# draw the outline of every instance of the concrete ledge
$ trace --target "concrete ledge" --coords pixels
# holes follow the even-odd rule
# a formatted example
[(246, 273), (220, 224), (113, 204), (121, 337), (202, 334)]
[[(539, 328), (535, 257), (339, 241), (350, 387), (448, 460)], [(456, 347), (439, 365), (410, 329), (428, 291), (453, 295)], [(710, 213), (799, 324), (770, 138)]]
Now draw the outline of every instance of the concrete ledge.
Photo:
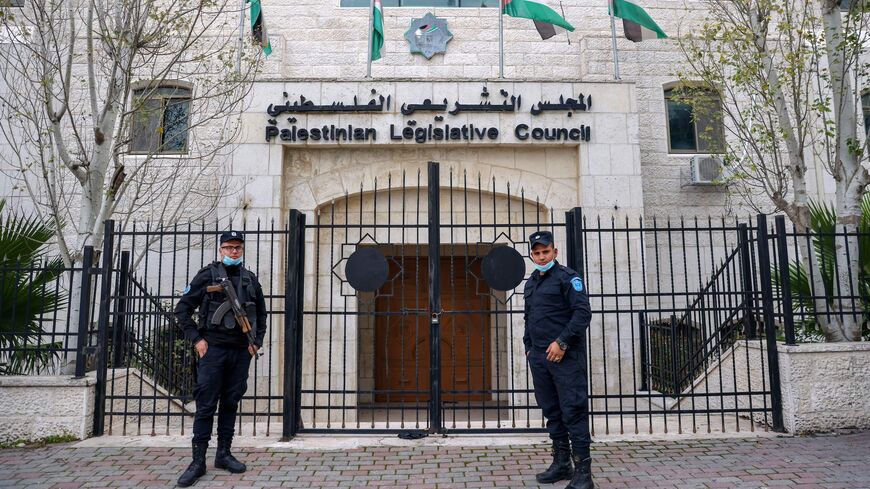
[[(287, 442), (283, 442), (277, 436), (236, 436), (233, 441), (233, 446), (240, 448), (274, 448), (298, 451), (328, 451), (345, 450), (366, 447), (419, 447), (423, 446), (450, 447), (498, 447), (548, 445), (551, 443), (546, 434), (530, 434), (526, 435), (493, 433), (474, 435), (433, 435), (417, 440), (403, 440), (394, 435), (344, 434), (333, 435), (315, 434), (302, 434)], [(159, 447), (190, 448), (190, 435), (184, 436), (103, 436), (77, 442), (73, 446), (77, 448), (131, 448)], [(684, 433), (594, 436), (594, 443), (645, 441), (671, 441), (699, 439), (698, 433)], [(772, 438), (790, 435), (761, 430), (747, 431), (737, 433), (722, 433), (704, 434), (701, 438), (710, 439)]]
[(65, 376), (0, 376), (0, 388), (11, 387), (77, 387), (92, 386), (96, 384), (96, 379), (92, 374), (83, 378), (77, 378)]
[(845, 343), (811, 343), (796, 345), (778, 345), (783, 401), (783, 413), (785, 428), (791, 433), (807, 433), (829, 431), (848, 428), (870, 428), (870, 343), (863, 342)]
[(72, 436), (78, 439), (85, 439), (93, 434), (94, 397), (96, 380), (93, 376), (77, 379), (64, 376), (10, 376), (0, 378), (0, 442), (9, 442), (15, 440), (36, 440), (53, 436)]
[(870, 342), (865, 342), (860, 342), (819, 343), (805, 343), (794, 345), (778, 344), (778, 351), (781, 353), (796, 354), (810, 354), (832, 352), (866, 352), (870, 353)]

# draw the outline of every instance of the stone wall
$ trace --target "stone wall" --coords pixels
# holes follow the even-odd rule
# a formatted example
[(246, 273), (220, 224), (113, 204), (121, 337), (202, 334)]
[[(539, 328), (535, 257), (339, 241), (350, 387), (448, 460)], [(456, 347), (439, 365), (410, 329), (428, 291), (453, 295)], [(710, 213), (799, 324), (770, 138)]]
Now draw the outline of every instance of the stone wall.
[[(497, 175), (498, 193), (505, 193), (508, 183), (516, 196), (522, 188), (527, 199), (538, 200), (547, 207), (562, 210), (579, 205), (589, 210), (639, 216), (643, 207), (640, 150), (633, 84), (614, 83), (490, 82), (415, 82), (384, 80), (333, 82), (261, 82), (253, 88), (249, 108), (243, 115), (242, 139), (233, 156), (230, 172), (242, 190), (226, 199), (221, 213), (238, 212), (250, 222), (256, 219), (281, 219), (290, 207), (310, 211), (344, 195), (372, 191), (376, 177), (383, 187), (391, 173), (395, 179), (404, 171), (412, 178), (430, 160), (442, 162), (442, 184), (448, 185), (449, 168), (457, 175), (481, 176), (485, 181)], [(355, 142), (296, 141), (264, 140), (265, 128), (270, 118), (265, 112), (268, 105), (296, 101), (303, 95), (318, 104), (351, 101), (355, 96), (367, 103), (373, 88), (379, 95), (391, 97), (391, 106), (382, 112), (338, 114), (285, 114), (275, 118), (278, 129), (316, 127), (332, 125), (376, 128), (377, 139)], [(493, 95), (493, 103), (501, 104), (500, 89), (523, 99), (517, 112), (444, 115), (443, 120), (431, 119), (432, 114), (401, 115), (401, 104), (421, 102), (425, 98), (466, 103), (480, 103), (483, 83)], [(410, 123), (435, 126), (472, 124), (478, 127), (495, 127), (501, 132), (497, 140), (418, 143), (411, 140), (396, 141), (390, 138), (391, 123), (400, 131)], [(522, 123), (541, 128), (591, 126), (591, 138), (589, 142), (517, 140), (513, 128)], [(592, 110), (578, 113), (550, 112), (531, 117), (528, 109), (540, 100), (558, 100), (560, 96), (576, 96), (580, 93), (593, 96)]]
[(870, 428), (870, 342), (836, 343), (802, 344), (794, 346), (779, 345), (779, 358), (782, 386), (784, 421), (787, 431), (791, 433), (807, 433), (828, 431), (843, 428)]
[(0, 376), (0, 443), (18, 440), (35, 440), (57, 436), (72, 436), (78, 439), (85, 439), (93, 434), (94, 395), (96, 379), (92, 376), (79, 379), (57, 376)]
[[(383, 11), (385, 42), (381, 59), (372, 63), (372, 77), (377, 78), (434, 79), (474, 79), (495, 78), (499, 75), (498, 8), (385, 7)], [(270, 78), (327, 79), (361, 78), (366, 72), (368, 8), (340, 8), (341, 0), (274, 0), (265, 9), (274, 53), (267, 61), (266, 76)], [(584, 59), (581, 41), (585, 36), (610, 34), (610, 21), (606, 3), (594, 0), (565, 0), (558, 5), (553, 2), (546, 2), (575, 26), (575, 31), (542, 41), (531, 20), (504, 16), (504, 76), (510, 79), (542, 80), (576, 80), (582, 76)], [(436, 55), (430, 60), (410, 52), (404, 34), (413, 18), (422, 18), (427, 11), (448, 21), (448, 27), (454, 37), (448, 44), (446, 53)], [(643, 6), (670, 36), (677, 36), (687, 20), (697, 21), (703, 3), (668, 0), (645, 1)]]
[[(641, 158), (645, 216), (649, 219), (656, 215), (660, 218), (670, 217), (743, 216), (753, 215), (758, 211), (744, 204), (739, 196), (730, 194), (723, 186), (690, 186), (689, 164), (693, 154), (669, 153), (666, 105), (664, 98), (664, 88), (679, 80), (678, 73), (687, 67), (677, 34), (689, 33), (703, 18), (703, 2), (696, 2), (696, 8), (679, 12), (666, 8), (649, 11), (654, 18), (672, 38), (634, 43), (623, 38), (617, 39), (621, 80), (636, 84), (639, 137), (641, 144)], [(599, 81), (614, 80), (614, 60), (610, 34), (589, 33), (582, 39), (583, 67), (581, 78), (585, 81)], [(806, 176), (808, 193), (813, 198), (821, 193), (830, 199), (834, 191), (834, 180), (823, 172), (822, 182), (817, 183), (816, 172), (810, 160)], [(758, 208), (766, 212), (775, 211), (765, 195), (754, 195)], [(660, 5), (674, 2), (649, 2)]]

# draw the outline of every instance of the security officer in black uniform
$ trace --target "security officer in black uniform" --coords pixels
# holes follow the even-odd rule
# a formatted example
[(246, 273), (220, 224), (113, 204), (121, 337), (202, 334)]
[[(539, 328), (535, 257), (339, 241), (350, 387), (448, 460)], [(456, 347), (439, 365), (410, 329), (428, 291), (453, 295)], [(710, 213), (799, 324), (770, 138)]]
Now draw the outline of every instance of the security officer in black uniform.
[(550, 483), (570, 479), (569, 489), (595, 489), (591, 473), (590, 436), (589, 429), (585, 343), (585, 335), (591, 320), (590, 304), (583, 282), (575, 271), (556, 262), (558, 251), (555, 247), (552, 232), (538, 231), (529, 236), (530, 255), (536, 269), (527, 280), (524, 291), (525, 311), (524, 345), (531, 372), (537, 402), (547, 420), (547, 429), (552, 440), (553, 461), (547, 470), (536, 475), (537, 482)]
[[(197, 380), (194, 392), (197, 407), (193, 427), (193, 461), (178, 480), (178, 485), (184, 488), (193, 484), (206, 472), (205, 457), (212, 431), (215, 412), (218, 411), (218, 444), (215, 459), (215, 467), (235, 473), (245, 472), (246, 466), (235, 458), (230, 451), (238, 405), (246, 390), (250, 362), (262, 346), (266, 330), (266, 306), (262, 288), (255, 275), (243, 266), (244, 235), (237, 231), (227, 231), (220, 236), (220, 259), (201, 269), (186, 288), (175, 309), (175, 316), (184, 331), (185, 338), (192, 342), (198, 355)], [(254, 332), (255, 341), (251, 342), (237, 323), (233, 310), (226, 307), (227, 295), (223, 292), (207, 292), (207, 286), (219, 284), (223, 280), (229, 280), (244, 307)], [(198, 308), (197, 321), (192, 318)]]

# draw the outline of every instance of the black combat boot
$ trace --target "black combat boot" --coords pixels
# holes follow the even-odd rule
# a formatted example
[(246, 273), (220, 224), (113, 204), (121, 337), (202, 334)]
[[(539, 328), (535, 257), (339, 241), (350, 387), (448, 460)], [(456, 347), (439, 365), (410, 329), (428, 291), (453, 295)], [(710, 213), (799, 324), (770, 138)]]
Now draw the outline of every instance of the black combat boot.
[(215, 468), (224, 469), (232, 473), (242, 473), (246, 471), (246, 465), (238, 461), (230, 452), (232, 438), (219, 438), (215, 459)]
[(562, 441), (553, 441), (552, 447), (553, 461), (547, 470), (536, 475), (536, 480), (540, 483), (554, 483), (563, 480), (567, 480), (571, 478), (574, 471), (572, 467), (570, 444), (567, 439)]
[(591, 469), (591, 458), (586, 453), (580, 454), (574, 453), (572, 456), (575, 468), (573, 477), (566, 489), (596, 489), (592, 478)]
[(208, 448), (208, 442), (202, 443), (192, 442), (192, 461), (188, 467), (178, 480), (177, 485), (181, 487), (187, 487), (192, 485), (202, 476), (206, 474), (206, 465), (205, 461), (206, 457), (206, 452)]

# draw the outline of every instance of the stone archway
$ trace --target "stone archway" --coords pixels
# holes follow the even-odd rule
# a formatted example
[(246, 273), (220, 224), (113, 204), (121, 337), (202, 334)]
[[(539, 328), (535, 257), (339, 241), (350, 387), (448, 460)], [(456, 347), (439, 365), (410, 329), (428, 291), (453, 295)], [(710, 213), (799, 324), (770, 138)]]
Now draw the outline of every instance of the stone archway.
[[(380, 423), (387, 427), (398, 409), (404, 414), (426, 410), (428, 382), (428, 367), (413, 351), (428, 338), (429, 319), (428, 302), (419, 300), (420, 291), (425, 299), (429, 273), (429, 240), (428, 189), (405, 174), (387, 179), (389, 187), (342, 196), (314, 210), (306, 234), (306, 317), (303, 329), (303, 393), (303, 404), (309, 406), (309, 416), (302, 415), (306, 425)], [(449, 378), (442, 383), (445, 401), (464, 404), (467, 408), (461, 415), (445, 416), (447, 423), (498, 421), (501, 414), (491, 407), (527, 405), (533, 401), (526, 391), (522, 397), (514, 392), (527, 390), (521, 325), (522, 293), (491, 291), (480, 278), (480, 261), (494, 246), (507, 246), (527, 255), (526, 235), (534, 230), (551, 225), (552, 211), (535, 202), (485, 189), (473, 188), (463, 180), (460, 186), (455, 174), (439, 187), (441, 210), (438, 220), (442, 226), (439, 266), (453, 277), (442, 283), (442, 314), (453, 315), (443, 321), (442, 330), (449, 339), (442, 369)], [(398, 297), (392, 281), (374, 293), (353, 291), (343, 269), (351, 254), (362, 247), (376, 248), (400, 271), (399, 288), (409, 288), (408, 297)], [(405, 394), (383, 394), (398, 388), (378, 385), (378, 358), (380, 338), (388, 342), (389, 334), (378, 329), (386, 327), (398, 332), (413, 331), (413, 342), (397, 344), (409, 351), (409, 361), (390, 371), (414, 384)], [(476, 301), (461, 300), (461, 294), (475, 293)], [(504, 416), (516, 416), (516, 412), (505, 410)], [(393, 298), (383, 302), (384, 293)]]

